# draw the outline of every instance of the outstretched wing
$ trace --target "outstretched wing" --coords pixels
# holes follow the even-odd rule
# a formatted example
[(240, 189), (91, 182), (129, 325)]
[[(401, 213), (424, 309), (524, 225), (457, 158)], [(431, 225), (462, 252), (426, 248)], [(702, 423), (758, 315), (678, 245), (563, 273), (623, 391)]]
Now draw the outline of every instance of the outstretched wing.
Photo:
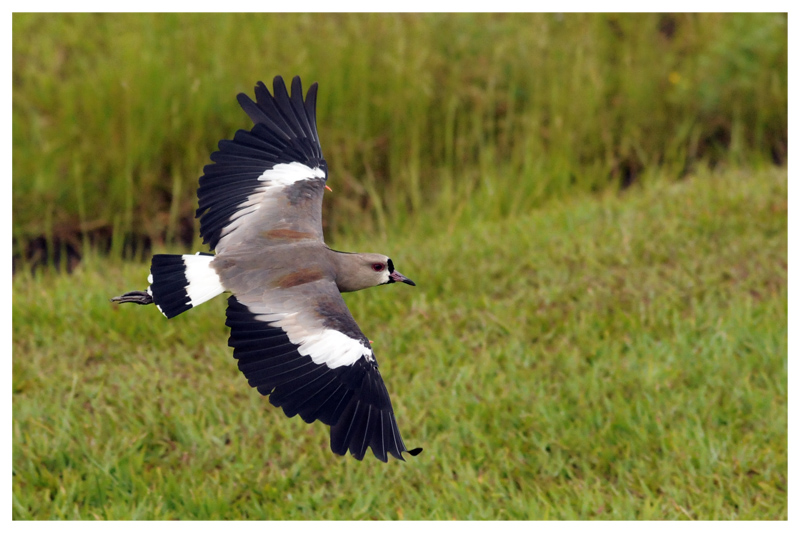
[(407, 450), (399, 432), (389, 396), (368, 341), (352, 317), (334, 283), (320, 279), (319, 297), (301, 310), (292, 312), (273, 312), (276, 306), (233, 296), (229, 297), (226, 323), (231, 329), (229, 345), (234, 348), (234, 356), (249, 383), (290, 417), (298, 415), (307, 423), (319, 420), (330, 426), (331, 450), (342, 456), (349, 450), (354, 457), (361, 461), (369, 446), (377, 458), (386, 463), (388, 453), (401, 460), (403, 451), (416, 456), (422, 449)]
[(273, 96), (261, 81), (255, 87), (256, 103), (243, 93), (238, 95), (238, 102), (255, 124), (250, 131), (238, 130), (232, 140), (221, 140), (218, 150), (211, 155), (213, 163), (206, 166), (197, 192), (199, 204), (196, 215), (200, 220), (200, 233), (205, 243), (218, 252), (233, 244), (238, 244), (256, 239), (310, 239), (322, 241), (321, 206), (328, 166), (323, 158), (316, 127), (316, 106), (317, 84), (311, 86), (304, 101), (300, 77), (293, 78), (290, 97), (282, 78), (278, 75), (273, 82)]

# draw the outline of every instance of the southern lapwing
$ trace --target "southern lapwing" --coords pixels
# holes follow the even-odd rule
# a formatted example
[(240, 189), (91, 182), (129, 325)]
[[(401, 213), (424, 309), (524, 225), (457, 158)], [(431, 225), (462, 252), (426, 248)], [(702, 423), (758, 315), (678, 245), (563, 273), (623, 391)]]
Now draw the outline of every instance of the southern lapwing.
[(416, 285), (396, 269), (390, 257), (373, 253), (346, 253), (333, 250), (324, 244), (320, 210), (328, 176), (319, 141), (316, 124), (317, 83), (311, 86), (304, 101), (300, 77), (293, 78), (290, 96), (281, 77), (274, 78), (272, 95), (261, 81), (255, 87), (256, 103), (243, 93), (237, 100), (255, 125), (250, 131), (238, 130), (232, 140), (222, 140), (199, 181), (197, 215), (200, 219), (200, 234), (215, 254), (153, 256), (147, 291), (132, 291), (111, 300), (120, 303), (154, 304), (170, 319), (224, 292), (229, 292), (226, 325), (230, 327), (229, 346), (248, 382), (290, 417), (298, 415), (308, 424), (317, 419), (330, 426), (331, 451), (342, 456), (348, 451), (361, 461), (369, 446), (376, 457), (386, 463), (389, 453), (403, 461), (402, 451), (416, 456), (422, 448), (408, 450), (403, 443), (390, 400), (370, 344), (346, 306), (341, 293), (398, 282)]

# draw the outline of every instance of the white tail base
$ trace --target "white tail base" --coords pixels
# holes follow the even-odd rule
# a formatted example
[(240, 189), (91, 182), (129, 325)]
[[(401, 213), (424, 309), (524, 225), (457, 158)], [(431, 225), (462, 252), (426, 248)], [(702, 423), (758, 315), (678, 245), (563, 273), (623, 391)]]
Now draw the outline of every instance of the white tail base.
[(224, 292), (225, 290), (217, 273), (211, 264), (215, 256), (211, 255), (200, 255), (199, 253), (195, 255), (182, 255), (183, 260), (186, 267), (185, 276), (188, 282), (186, 289), (192, 307), (195, 307)]

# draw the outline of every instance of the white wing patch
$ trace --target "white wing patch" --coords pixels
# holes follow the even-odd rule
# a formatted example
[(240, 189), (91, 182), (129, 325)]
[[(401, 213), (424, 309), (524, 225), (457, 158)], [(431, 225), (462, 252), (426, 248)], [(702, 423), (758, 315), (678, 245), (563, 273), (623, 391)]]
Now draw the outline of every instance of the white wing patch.
[(372, 350), (366, 347), (360, 342), (338, 331), (330, 329), (326, 329), (319, 333), (302, 340), (298, 349), (299, 354), (310, 356), (317, 364), (325, 364), (332, 369), (345, 365), (349, 366), (353, 364), (360, 358), (372, 359)]
[(266, 171), (257, 180), (267, 182), (270, 187), (278, 186), (282, 187), (294, 184), (295, 182), (310, 179), (325, 178), (325, 172), (321, 169), (317, 167), (313, 169), (299, 162), (294, 162), (290, 163), (281, 163)]
[(298, 162), (278, 164), (263, 173), (257, 180), (265, 183), (247, 197), (247, 199), (236, 207), (236, 213), (222, 231), (220, 239), (215, 249), (219, 254), (225, 246), (227, 236), (246, 223), (250, 215), (263, 207), (274, 210), (279, 208), (273, 195), (276, 190), (284, 188), (300, 181), (327, 177), (325, 171), (318, 167), (312, 168)]
[(333, 369), (343, 366), (349, 366), (358, 361), (362, 357), (370, 361), (374, 360), (371, 348), (365, 346), (358, 340), (350, 337), (336, 330), (327, 328), (308, 328), (299, 323), (298, 313), (278, 313), (274, 314), (256, 314), (257, 319), (266, 322), (275, 327), (279, 327), (285, 332), (292, 343), (298, 346), (298, 351), (301, 355), (310, 357), (317, 364), (324, 364)]

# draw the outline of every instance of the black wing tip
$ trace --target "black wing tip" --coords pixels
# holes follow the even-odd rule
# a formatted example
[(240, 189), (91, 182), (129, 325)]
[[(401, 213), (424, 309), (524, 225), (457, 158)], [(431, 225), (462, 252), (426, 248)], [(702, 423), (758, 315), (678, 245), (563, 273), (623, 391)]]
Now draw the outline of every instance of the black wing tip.
[[(420, 455), (423, 450), (422, 446), (409, 450), (401, 450), (399, 454), (393, 451), (389, 451), (390, 454), (400, 461), (405, 462), (405, 457), (403, 455), (404, 452), (413, 457)], [(384, 463), (388, 463), (388, 453), (381, 456), (373, 449), (373, 455), (379, 460)], [(366, 449), (363, 454), (357, 455), (351, 451), (350, 455), (359, 461), (362, 461), (366, 455)], [(332, 451), (336, 454), (343, 457), (347, 454), (348, 449), (342, 450), (335, 450), (332, 446)]]
[[(261, 90), (265, 90), (273, 97), (279, 92), (286, 92), (288, 95), (287, 85), (282, 75), (276, 75), (273, 79), (273, 91), (270, 93), (269, 89), (263, 81), (256, 82), (255, 88)], [(299, 95), (305, 99), (305, 96), (302, 91), (302, 80), (299, 75), (295, 75), (290, 84), (292, 95), (295, 95), (295, 87), (296, 87)], [(313, 82), (309, 87), (308, 92), (314, 91), (315, 93), (318, 89), (318, 82)], [(250, 100), (249, 96), (245, 93), (239, 93), (236, 99), (245, 99)]]
[(254, 105), (255, 103), (249, 95), (243, 92), (238, 93), (236, 97), (237, 101), (242, 108), (244, 108), (248, 105)]
[[(423, 447), (418, 447), (410, 450), (405, 449), (400, 451), (400, 453), (396, 454), (393, 452), (389, 452), (395, 457), (399, 460), (405, 462), (405, 458), (402, 453), (406, 453), (413, 457), (417, 456), (423, 451)], [(387, 462), (387, 460), (382, 458), (383, 462)]]
[[(310, 84), (305, 94), (303, 92), (301, 77), (297, 75), (292, 78), (291, 89), (292, 97), (299, 96), (301, 102), (309, 100), (310, 96), (314, 98), (313, 103), (316, 104), (316, 96), (319, 84), (316, 81)], [(280, 79), (280, 76), (275, 77)]]
[[(315, 81), (309, 85), (307, 92), (303, 95), (302, 80), (299, 75), (295, 75), (290, 84), (292, 98), (297, 94), (304, 102), (311, 95), (315, 96), (318, 91), (319, 84)], [(275, 98), (279, 92), (289, 94), (285, 80), (282, 75), (276, 75), (273, 79), (273, 88), (272, 93), (263, 81), (256, 81), (255, 90), (265, 90), (270, 97)], [(238, 93), (237, 98), (240, 104), (253, 101), (246, 93)]]
[(278, 75), (273, 78), (273, 87), (272, 98), (278, 98), (280, 94), (280, 96), (284, 95), (288, 97), (288, 91), (284, 80), (282, 76)]
[(396, 458), (404, 462), (405, 462), (405, 457), (403, 457), (403, 453), (406, 453), (413, 457), (417, 456), (423, 451), (423, 447), (418, 447), (410, 450), (406, 449), (401, 450), (398, 454), (391, 452)]

